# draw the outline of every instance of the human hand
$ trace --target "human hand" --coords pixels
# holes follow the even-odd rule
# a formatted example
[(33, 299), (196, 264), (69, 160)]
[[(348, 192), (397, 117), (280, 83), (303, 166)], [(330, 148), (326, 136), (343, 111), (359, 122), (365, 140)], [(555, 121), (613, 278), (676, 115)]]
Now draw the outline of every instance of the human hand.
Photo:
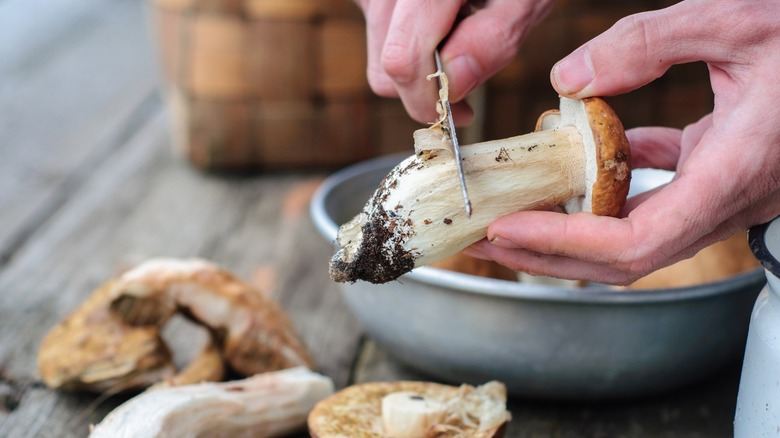
[(673, 181), (657, 190), (629, 199), (622, 218), (599, 217), (586, 213), (567, 215), (551, 212), (520, 212), (495, 220), (488, 229), (488, 238), (467, 249), (471, 255), (492, 259), (506, 266), (529, 273), (625, 285), (654, 270), (689, 257), (705, 246), (780, 215), (780, 87), (776, 86), (780, 63), (780, 2), (757, 0), (727, 1), (686, 0), (669, 8), (626, 17), (606, 32), (580, 47), (553, 67), (550, 78), (558, 93), (571, 97), (606, 96), (632, 91), (663, 75), (671, 65), (701, 60), (707, 63), (715, 98), (713, 113), (682, 130), (654, 127), (627, 130), (634, 168), (651, 167), (677, 171)]
[(442, 63), (450, 84), (449, 95), (456, 124), (461, 125), (469, 123), (473, 117), (473, 111), (463, 99), (473, 90), (506, 65), (515, 55), (520, 44), (532, 25), (543, 18), (552, 5), (552, 0), (488, 0), (483, 7), (466, 16), (455, 25), (459, 12), (471, 6), (467, 0), (452, 1), (418, 0), (356, 0), (364, 13), (367, 25), (368, 62), (367, 75), (370, 86), (376, 94), (386, 97), (400, 97), (409, 115), (420, 123), (430, 123), (438, 118), (434, 104), (438, 99), (437, 83), (426, 80), (426, 76), (436, 71), (433, 58), (434, 50), (446, 36), (447, 40), (441, 51)]

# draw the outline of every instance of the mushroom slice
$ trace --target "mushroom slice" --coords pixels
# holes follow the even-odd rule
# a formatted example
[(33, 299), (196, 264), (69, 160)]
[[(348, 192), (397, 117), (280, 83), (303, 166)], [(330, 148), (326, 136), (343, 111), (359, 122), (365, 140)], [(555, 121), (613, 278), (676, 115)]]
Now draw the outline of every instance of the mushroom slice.
[[(184, 384), (224, 379), (226, 361), (237, 374), (244, 376), (303, 365), (314, 367), (308, 351), (298, 338), (287, 314), (272, 300), (214, 264), (201, 260), (155, 259), (142, 264), (97, 289), (88, 300), (47, 334), (41, 344), (38, 355), (39, 372), (47, 386), (61, 389), (117, 392), (130, 389), (143, 389), (155, 384), (159, 386)], [(209, 330), (205, 348), (177, 374), (170, 349), (159, 330), (177, 311)]]
[(143, 393), (129, 400), (112, 411), (91, 432), (90, 438), (185, 437), (238, 436), (265, 437), (284, 436), (305, 427), (307, 416), (315, 404), (333, 393), (333, 382), (328, 378), (302, 367), (260, 374), (242, 380), (218, 383), (212, 382), (164, 388)]
[(314, 367), (310, 354), (299, 338), (288, 316), (277, 303), (215, 264), (202, 260), (152, 259), (123, 274), (112, 288), (112, 307), (129, 324), (141, 326), (162, 326), (175, 312), (180, 312), (211, 331), (223, 356), (232, 369), (242, 375), (249, 375), (299, 366)]
[(51, 388), (70, 390), (85, 390), (98, 392), (145, 388), (175, 374), (170, 351), (161, 338), (157, 327), (133, 327), (126, 324), (110, 310), (111, 292), (115, 281), (111, 281), (97, 289), (80, 307), (49, 331), (41, 343), (38, 354), (38, 368), (45, 384)]
[(309, 433), (314, 438), (365, 438), (381, 436), (402, 438), (415, 437), (461, 437), (486, 438), (502, 436), (506, 425), (511, 417), (506, 408), (506, 389), (502, 383), (494, 381), (476, 387), (464, 384), (459, 387), (429, 382), (398, 381), (394, 382), (373, 382), (347, 387), (317, 404), (308, 419)]

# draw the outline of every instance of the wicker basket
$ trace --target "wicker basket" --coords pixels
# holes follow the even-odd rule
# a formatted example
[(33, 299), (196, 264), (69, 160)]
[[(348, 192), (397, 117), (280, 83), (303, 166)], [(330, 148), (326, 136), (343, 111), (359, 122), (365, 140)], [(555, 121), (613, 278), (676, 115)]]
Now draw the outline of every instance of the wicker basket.
[(377, 98), (368, 87), (365, 73), (366, 63), (365, 27), (361, 11), (349, 0), (149, 0), (165, 79), (165, 94), (173, 119), (174, 144), (178, 151), (196, 166), (207, 169), (256, 168), (283, 168), (313, 166), (336, 166), (395, 151), (412, 150), (411, 135), (420, 125), (409, 119), (399, 101)]

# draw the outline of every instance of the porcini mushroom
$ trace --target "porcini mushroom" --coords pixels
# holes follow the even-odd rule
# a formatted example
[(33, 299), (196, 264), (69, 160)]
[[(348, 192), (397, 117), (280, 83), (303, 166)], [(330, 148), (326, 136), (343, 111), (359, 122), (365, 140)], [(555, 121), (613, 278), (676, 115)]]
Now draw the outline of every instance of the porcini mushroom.
[(217, 383), (213, 382), (167, 387), (153, 391), (148, 391), (130, 399), (108, 414), (90, 433), (90, 438), (155, 437), (267, 437), (286, 436), (305, 427), (307, 416), (316, 403), (332, 394), (334, 385), (331, 379), (302, 367), (297, 367), (279, 371), (262, 373), (242, 380)]
[(315, 367), (309, 351), (298, 336), (291, 319), (275, 301), (259, 292), (252, 286), (221, 267), (205, 260), (193, 259), (186, 260), (161, 258), (149, 260), (122, 275), (113, 286), (111, 308), (127, 323), (134, 326), (162, 326), (177, 312), (185, 314), (194, 322), (203, 326), (211, 332), (223, 357), (232, 370), (244, 376), (298, 366)]
[[(102, 285), (79, 308), (50, 330), (41, 343), (38, 355), (38, 367), (46, 386), (68, 390), (119, 391), (221, 380), (228, 371), (243, 376), (299, 366), (314, 367), (310, 353), (299, 337), (289, 316), (275, 301), (221, 267), (205, 260), (191, 259), (150, 259)], [(163, 327), (177, 315), (185, 317), (195, 324), (187, 329), (192, 333), (185, 341), (191, 346), (198, 346), (200, 335), (206, 335), (206, 344), (187, 366), (179, 370), (174, 367), (174, 358), (177, 348), (171, 348), (161, 334)]]
[(600, 97), (576, 100), (561, 97), (560, 110), (546, 111), (540, 118), (535, 132), (515, 137), (462, 146), (463, 166), (473, 207), (472, 218), (466, 218), (448, 139), (437, 125), (414, 132), (416, 155), (408, 157), (388, 174), (360, 213), (339, 229), (337, 240), (339, 249), (330, 262), (330, 273), (333, 280), (340, 282), (367, 281), (380, 284), (391, 281), (415, 268), (441, 260), (486, 236), (487, 227), (495, 219), (516, 211), (554, 208), (560, 205), (569, 213), (584, 211), (599, 215), (618, 216), (625, 202), (630, 182), (630, 151), (622, 124), (612, 109)]
[(455, 437), (496, 438), (502, 436), (511, 417), (506, 408), (506, 389), (503, 383), (495, 381), (476, 386), (466, 384), (454, 386), (422, 381), (389, 381), (364, 383), (347, 387), (317, 403), (308, 418), (309, 433), (312, 438), (430, 437)]

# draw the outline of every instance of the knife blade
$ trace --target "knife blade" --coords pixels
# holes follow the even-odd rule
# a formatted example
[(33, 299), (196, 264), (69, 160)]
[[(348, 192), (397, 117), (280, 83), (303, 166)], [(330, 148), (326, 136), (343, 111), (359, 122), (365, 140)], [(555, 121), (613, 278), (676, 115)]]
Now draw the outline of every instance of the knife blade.
[[(459, 144), (452, 115), (451, 105), (448, 99), (444, 101), (447, 119), (447, 126), (451, 142), (452, 142), (459, 179), (467, 218), (470, 218), (472, 213), (472, 206), (469, 197), (464, 174)], [(434, 57), (437, 71), (443, 71), (439, 51), (437, 48), (434, 52)], [(440, 91), (445, 86), (439, 76), (438, 81)]]

